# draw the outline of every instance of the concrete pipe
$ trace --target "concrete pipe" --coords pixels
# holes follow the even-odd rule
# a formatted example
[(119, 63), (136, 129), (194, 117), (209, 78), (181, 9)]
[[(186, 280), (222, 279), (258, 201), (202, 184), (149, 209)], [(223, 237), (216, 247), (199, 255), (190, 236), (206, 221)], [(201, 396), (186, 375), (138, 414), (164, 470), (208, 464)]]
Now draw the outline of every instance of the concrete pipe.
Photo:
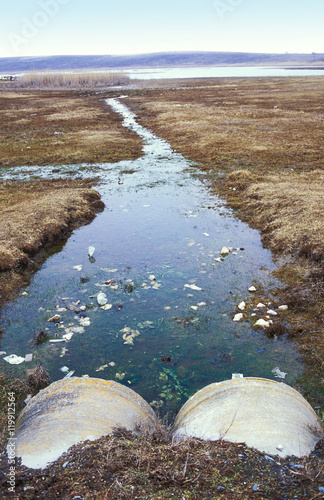
[(193, 395), (181, 409), (174, 424), (173, 435), (175, 440), (183, 440), (190, 436), (206, 440), (224, 440), (237, 443), (245, 443), (249, 446), (271, 455), (284, 457), (292, 455), (300, 457), (309, 455), (323, 435), (323, 429), (320, 421), (308, 402), (295, 390), (286, 384), (264, 379), (254, 378), (241, 378), (210, 384)]
[(86, 440), (94, 440), (104, 435), (109, 435), (115, 427), (124, 427), (133, 432), (138, 425), (143, 429), (148, 430), (152, 429), (157, 422), (157, 418), (154, 412), (145, 400), (130, 389), (116, 382), (92, 378), (80, 378), (74, 377), (53, 383), (32, 398), (17, 420), (16, 433), (16, 456), (21, 457), (23, 464), (31, 468), (43, 468), (59, 457), (73, 445)]

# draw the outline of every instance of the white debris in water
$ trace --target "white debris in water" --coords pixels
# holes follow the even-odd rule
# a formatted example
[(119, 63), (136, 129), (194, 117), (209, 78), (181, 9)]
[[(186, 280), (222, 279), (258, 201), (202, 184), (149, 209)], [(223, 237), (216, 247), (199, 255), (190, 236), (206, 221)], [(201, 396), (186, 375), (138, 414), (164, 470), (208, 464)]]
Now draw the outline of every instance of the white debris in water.
[(111, 304), (105, 304), (105, 305), (100, 307), (101, 310), (108, 310), (112, 309), (113, 305)]
[(83, 267), (82, 265), (75, 265), (77, 266), (73, 266), (73, 270), (74, 269), (78, 271), (82, 271)]
[(163, 308), (165, 309), (163, 310), (167, 311), (171, 310), (171, 307), (167, 306)]
[(238, 322), (242, 320), (243, 318), (243, 313), (239, 313), (235, 315), (233, 319), (234, 322)]
[(64, 339), (68, 341), (70, 341), (72, 338), (74, 334), (74, 332), (70, 331), (69, 332), (64, 334), (62, 337)]
[(97, 370), (96, 368), (96, 372), (102, 371), (109, 366), (107, 365), (109, 364), (107, 364), (100, 366)]
[(199, 307), (202, 307), (207, 305), (206, 302), (201, 302), (197, 304)]
[(151, 281), (156, 281), (156, 279), (155, 275), (151, 274), (153, 275), (151, 275), (147, 278)]
[(60, 368), (60, 372), (61, 370), (64, 374), (65, 373), (69, 372), (69, 368), (66, 366), (64, 366)]
[(279, 367), (275, 367), (271, 372), (275, 375), (276, 378), (285, 379), (285, 378), (287, 374), (287, 373), (280, 370)]
[(211, 236), (206, 232), (202, 234), (205, 236), (208, 237)]
[(202, 291), (202, 288), (199, 287), (194, 284), (188, 285), (190, 284), (185, 284), (184, 286), (185, 288), (189, 288), (195, 291)]
[(91, 257), (92, 257), (95, 251), (95, 247), (93, 246), (89, 246), (88, 251), (88, 256)]
[(21, 364), (21, 363), (25, 361), (25, 357), (18, 356), (15, 354), (13, 354), (3, 358), (4, 360), (10, 364), (15, 365)]
[(199, 310), (198, 309), (198, 306), (191, 306), (191, 309), (195, 311)]
[(103, 306), (107, 304), (108, 300), (106, 294), (105, 294), (102, 292), (100, 292), (97, 296), (97, 301), (99, 306)]
[(213, 259), (217, 262), (223, 262), (224, 258), (223, 260), (221, 257)]
[(90, 318), (88, 317), (84, 317), (86, 318), (79, 318), (78, 320), (81, 326), (86, 327), (86, 326), (90, 326), (91, 322), (90, 323)]

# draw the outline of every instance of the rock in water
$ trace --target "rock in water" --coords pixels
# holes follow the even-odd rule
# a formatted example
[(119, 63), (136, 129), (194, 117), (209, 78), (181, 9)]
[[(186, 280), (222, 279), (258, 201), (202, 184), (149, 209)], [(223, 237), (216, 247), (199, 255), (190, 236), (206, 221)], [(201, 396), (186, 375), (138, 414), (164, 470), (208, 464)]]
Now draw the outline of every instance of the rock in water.
[(221, 257), (222, 256), (226, 256), (229, 255), (230, 251), (229, 248), (228, 248), (224, 246), (220, 252)]

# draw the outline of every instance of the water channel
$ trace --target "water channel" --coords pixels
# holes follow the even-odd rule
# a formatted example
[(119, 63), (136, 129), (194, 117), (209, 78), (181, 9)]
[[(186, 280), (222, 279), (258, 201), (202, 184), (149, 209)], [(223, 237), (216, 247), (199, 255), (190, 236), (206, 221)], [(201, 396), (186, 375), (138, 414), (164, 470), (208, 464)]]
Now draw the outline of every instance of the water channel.
[[(33, 362), (11, 366), (0, 357), (1, 369), (17, 374), (40, 363), (48, 370), (53, 381), (70, 374), (116, 380), (135, 390), (164, 415), (180, 407), (197, 390), (212, 382), (230, 379), (233, 373), (276, 379), (275, 367), (286, 373), (285, 383), (293, 385), (303, 369), (298, 350), (284, 338), (268, 339), (263, 330), (254, 329), (249, 320), (236, 323), (232, 320), (240, 302), (249, 300), (251, 285), (269, 287), (274, 267), (269, 250), (263, 249), (259, 233), (237, 219), (223, 201), (215, 196), (198, 174), (197, 168), (171, 149), (170, 145), (140, 125), (121, 99), (108, 99), (107, 104), (124, 117), (123, 125), (137, 132), (144, 139), (143, 156), (136, 160), (110, 164), (63, 166), (58, 171), (52, 167), (24, 167), (2, 170), (1, 179), (15, 178), (94, 177), (99, 178), (98, 188), (106, 207), (93, 222), (75, 231), (67, 241), (58, 246), (32, 278), (18, 298), (2, 308), (0, 325), (4, 330), (0, 350), (8, 355), (24, 356), (33, 353)], [(39, 347), (32, 347), (30, 341), (38, 328), (48, 333), (49, 339)], [(102, 291), (108, 302), (103, 308), (98, 305), (97, 297)], [(220, 252), (225, 245), (231, 252), (220, 261)], [(47, 322), (55, 314), (61, 315), (56, 324)], [(90, 246), (96, 248), (90, 258), (88, 250)], [(81, 307), (86, 310), (74, 312)]]

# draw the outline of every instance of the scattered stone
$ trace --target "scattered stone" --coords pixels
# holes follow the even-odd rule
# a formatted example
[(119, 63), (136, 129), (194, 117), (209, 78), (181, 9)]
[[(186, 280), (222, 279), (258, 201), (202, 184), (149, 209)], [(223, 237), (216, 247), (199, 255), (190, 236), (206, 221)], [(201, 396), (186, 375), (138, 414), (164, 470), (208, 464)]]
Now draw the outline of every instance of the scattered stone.
[(99, 306), (103, 306), (107, 304), (108, 300), (106, 294), (105, 294), (102, 292), (100, 292), (97, 296), (97, 301)]
[(267, 329), (270, 325), (270, 322), (263, 319), (259, 319), (255, 324), (255, 326), (266, 327)]
[(244, 311), (246, 306), (246, 304), (243, 300), (238, 306), (238, 309), (242, 311)]
[(248, 290), (250, 292), (256, 292), (257, 290), (255, 286), (251, 286)]
[(156, 279), (155, 275), (151, 274), (153, 275), (151, 275), (147, 278), (151, 281), (156, 281)]
[(228, 248), (224, 246), (220, 252), (220, 255), (225, 256), (229, 255), (230, 251), (229, 248)]
[(116, 365), (116, 363), (112, 361), (112, 362), (109, 363), (110, 368), (111, 367), (115, 367)]
[(259, 491), (259, 486), (260, 485), (256, 484), (252, 487), (252, 491), (257, 492)]
[(57, 314), (58, 315), (55, 315), (47, 320), (49, 321), (47, 322), (58, 322), (60, 320), (61, 316)]
[(223, 259), (219, 257), (220, 258), (217, 258), (213, 259), (217, 262), (223, 262), (224, 259)]
[(239, 313), (235, 315), (233, 319), (234, 322), (238, 322), (242, 320), (243, 318), (243, 313)]
[(87, 308), (86, 306), (80, 306), (79, 310), (80, 308), (80, 311), (85, 312)]
[(277, 316), (277, 312), (273, 310), (272, 311), (271, 309), (267, 311), (267, 314), (271, 316)]
[(281, 311), (285, 311), (288, 310), (288, 305), (282, 305), (277, 308)]
[(191, 306), (191, 309), (195, 311), (199, 310), (198, 309), (198, 307), (196, 306)]
[(258, 309), (266, 308), (266, 305), (262, 303), (258, 303), (256, 307)]

